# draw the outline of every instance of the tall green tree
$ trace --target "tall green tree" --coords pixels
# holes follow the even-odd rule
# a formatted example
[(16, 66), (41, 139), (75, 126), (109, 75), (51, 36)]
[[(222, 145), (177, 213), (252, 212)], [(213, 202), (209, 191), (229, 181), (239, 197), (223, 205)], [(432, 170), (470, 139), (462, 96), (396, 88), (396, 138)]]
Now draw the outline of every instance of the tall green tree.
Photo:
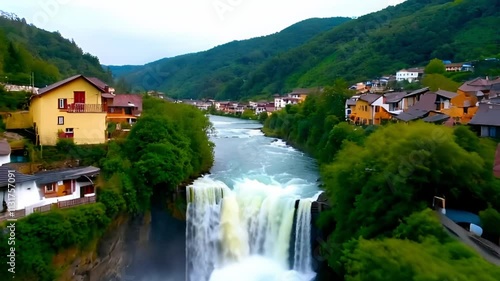
[(443, 61), (436, 58), (434, 58), (428, 63), (424, 70), (424, 73), (427, 74), (444, 74), (446, 71), (445, 65), (444, 65)]

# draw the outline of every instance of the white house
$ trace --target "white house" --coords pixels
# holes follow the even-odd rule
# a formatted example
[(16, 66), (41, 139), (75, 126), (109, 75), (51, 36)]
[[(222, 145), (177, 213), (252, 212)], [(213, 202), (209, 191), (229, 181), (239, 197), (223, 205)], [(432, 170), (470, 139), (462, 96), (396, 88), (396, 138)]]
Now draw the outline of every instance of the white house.
[(8, 210), (6, 209), (17, 210), (23, 209), (28, 205), (36, 203), (40, 198), (38, 190), (35, 181), (36, 177), (19, 173), (6, 166), (0, 166), (0, 193), (3, 203), (2, 213)]
[(11, 148), (7, 140), (3, 139), (4, 140), (0, 140), (0, 166), (11, 162), (10, 161)]
[[(33, 214), (34, 208), (59, 202), (86, 197), (95, 196), (94, 178), (99, 174), (100, 169), (92, 166), (87, 167), (71, 168), (41, 172), (34, 175), (27, 175), (14, 171), (10, 168), (1, 165), (0, 170), (0, 195), (6, 203), (11, 210), (21, 210), (26, 209), (25, 215)], [(13, 194), (9, 198), (9, 193)], [(8, 190), (16, 190), (10, 192)]]
[(408, 69), (403, 69), (397, 72), (396, 75), (396, 80), (399, 81), (403, 81), (405, 80), (411, 83), (418, 80), (423, 76), (424, 70), (423, 68), (410, 68)]
[(391, 92), (393, 93), (388, 93), (384, 94), (385, 102), (388, 106), (388, 112), (392, 114), (397, 115), (404, 111), (405, 108), (407, 108), (406, 104), (406, 100), (405, 98), (408, 93), (406, 92)]

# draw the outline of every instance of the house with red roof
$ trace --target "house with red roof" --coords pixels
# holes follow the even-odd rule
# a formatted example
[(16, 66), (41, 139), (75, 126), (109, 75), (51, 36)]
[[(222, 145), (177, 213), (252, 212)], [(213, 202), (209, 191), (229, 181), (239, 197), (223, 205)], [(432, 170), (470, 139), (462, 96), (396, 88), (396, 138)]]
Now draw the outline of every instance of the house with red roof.
[(106, 117), (108, 122), (112, 122), (120, 124), (124, 123), (133, 124), (137, 121), (137, 118), (141, 115), (142, 111), (142, 96), (138, 94), (116, 94), (109, 98), (107, 106), (107, 115)]
[(29, 117), (35, 133), (37, 145), (55, 145), (60, 138), (70, 139), (76, 144), (100, 144), (106, 141), (106, 130), (107, 126), (106, 121), (108, 99), (114, 96), (112, 89), (103, 82), (96, 78), (88, 77), (81, 75), (75, 75), (38, 90), (38, 92), (32, 95), (30, 102), (30, 112)]

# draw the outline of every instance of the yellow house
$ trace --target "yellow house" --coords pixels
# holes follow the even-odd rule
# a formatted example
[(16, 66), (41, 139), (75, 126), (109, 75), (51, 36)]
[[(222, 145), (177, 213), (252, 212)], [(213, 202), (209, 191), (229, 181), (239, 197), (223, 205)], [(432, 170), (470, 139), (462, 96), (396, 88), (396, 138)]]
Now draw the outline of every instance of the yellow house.
[(113, 95), (108, 93), (109, 89), (104, 83), (95, 78), (89, 78), (82, 75), (77, 75), (40, 89), (31, 99), (30, 112), (36, 137), (36, 144), (43, 145), (55, 145), (59, 138), (65, 138), (72, 139), (75, 144), (96, 144), (105, 143), (106, 139), (105, 131), (106, 127), (107, 95)]
[(381, 124), (384, 120), (388, 120), (392, 118), (392, 116), (389, 112), (389, 105), (384, 102), (384, 98), (382, 95), (374, 94), (363, 94), (357, 99), (353, 110), (349, 117), (349, 119), (358, 125), (377, 125)]
[[(445, 114), (451, 117), (455, 120), (463, 124), (467, 124), (473, 118), (475, 114), (478, 109), (477, 103), (478, 99), (475, 95), (459, 90), (450, 100), (450, 105), (444, 108), (442, 107), (440, 111)], [(442, 93), (447, 91), (438, 90), (437, 93)]]

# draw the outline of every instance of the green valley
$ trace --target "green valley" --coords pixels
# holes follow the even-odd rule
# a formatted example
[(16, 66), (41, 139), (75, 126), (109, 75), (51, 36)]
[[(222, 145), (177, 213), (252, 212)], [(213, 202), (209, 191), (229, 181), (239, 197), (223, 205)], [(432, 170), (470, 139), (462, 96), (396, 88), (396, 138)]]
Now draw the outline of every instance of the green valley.
[[(173, 98), (199, 98), (236, 99), (264, 94), (285, 93), (293, 88), (331, 85), (335, 79), (341, 77), (353, 82), (395, 73), (400, 69), (413, 66), (423, 66), (433, 58), (455, 61), (467, 61), (498, 56), (500, 36), (497, 31), (500, 7), (498, 1), (486, 0), (409, 0), (401, 4), (353, 20), (341, 19), (316, 19), (297, 24), (279, 33), (265, 37), (230, 43), (203, 52), (164, 59), (142, 66), (127, 67), (127, 72), (118, 67), (112, 67), (113, 72), (128, 81), (134, 89), (163, 91)], [(313, 33), (310, 29), (318, 31)]]

